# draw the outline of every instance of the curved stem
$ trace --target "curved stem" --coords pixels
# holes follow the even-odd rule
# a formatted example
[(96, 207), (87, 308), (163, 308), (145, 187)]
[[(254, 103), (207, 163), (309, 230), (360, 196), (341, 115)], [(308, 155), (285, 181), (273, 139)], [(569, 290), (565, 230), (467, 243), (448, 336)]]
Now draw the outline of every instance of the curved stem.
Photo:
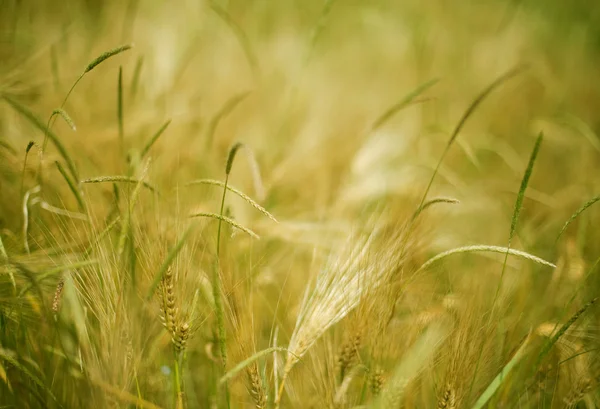
[[(54, 111), (49, 118), (44, 134), (44, 138), (41, 150), (40, 151), (40, 157), (38, 169), (37, 173), (36, 178), (38, 178), (38, 182), (41, 186), (43, 181), (42, 174), (43, 158), (47, 144), (48, 134), (51, 128), (55, 121), (54, 119), (56, 115)], [(63, 109), (66, 103), (66, 102), (76, 86), (78, 84), (85, 74), (85, 72), (79, 76), (70, 89), (61, 104), (60, 109)], [(76, 178), (77, 178), (77, 175), (72, 175)]]

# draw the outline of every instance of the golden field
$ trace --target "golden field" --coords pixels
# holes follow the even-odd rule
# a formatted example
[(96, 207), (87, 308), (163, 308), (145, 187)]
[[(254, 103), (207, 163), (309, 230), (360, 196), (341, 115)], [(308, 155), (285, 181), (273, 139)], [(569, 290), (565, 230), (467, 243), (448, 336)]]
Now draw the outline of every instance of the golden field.
[(5, 1), (0, 2), (0, 408), (338, 408), (600, 408), (599, 232), (600, 170), (600, 72), (600, 7), (591, 2), (393, 0), (227, 1)]

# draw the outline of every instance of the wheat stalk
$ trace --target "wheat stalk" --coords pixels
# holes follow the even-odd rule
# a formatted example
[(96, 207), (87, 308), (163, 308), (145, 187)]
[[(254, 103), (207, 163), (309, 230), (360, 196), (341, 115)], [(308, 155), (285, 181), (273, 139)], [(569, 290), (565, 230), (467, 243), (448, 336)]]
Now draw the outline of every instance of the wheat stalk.
[(383, 250), (375, 246), (376, 238), (379, 238), (383, 226), (379, 223), (367, 234), (358, 233), (350, 236), (348, 240), (337, 255), (333, 255), (317, 275), (314, 286), (307, 288), (288, 348), (291, 353), (288, 354), (276, 400), (276, 408), (281, 401), (287, 376), (295, 365), (315, 342), (320, 338), (322, 334), (352, 311), (367, 294), (381, 285), (392, 270), (399, 266), (404, 255), (402, 249), (388, 248), (382, 245)]

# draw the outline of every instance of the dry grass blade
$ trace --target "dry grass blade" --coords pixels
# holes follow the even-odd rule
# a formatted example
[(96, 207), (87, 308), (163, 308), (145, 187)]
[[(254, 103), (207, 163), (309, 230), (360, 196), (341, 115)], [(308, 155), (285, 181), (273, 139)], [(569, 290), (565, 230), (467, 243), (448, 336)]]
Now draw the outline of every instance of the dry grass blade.
[(253, 183), (255, 195), (258, 201), (264, 201), (266, 195), (264, 186), (259, 165), (253, 150), (246, 145), (244, 145), (248, 162), (251, 172)]
[(4, 246), (1, 236), (0, 237), (0, 256), (1, 256), (3, 261), (7, 261), (8, 259), (8, 255)]
[(157, 190), (150, 184), (142, 180), (127, 176), (118, 175), (116, 176), (103, 176), (85, 179), (81, 181), (81, 183), (90, 184), (96, 183), (117, 182), (137, 184), (139, 183), (154, 193)]
[(53, 206), (48, 203), (44, 201), (40, 201), (40, 207), (45, 210), (52, 213), (78, 220), (89, 221), (88, 217), (84, 214), (76, 212), (69, 211), (55, 206)]
[(556, 268), (556, 265), (536, 256), (523, 251), (516, 250), (505, 247), (485, 245), (476, 245), (472, 246), (468, 246), (456, 248), (443, 252), (429, 259), (417, 270), (418, 272), (426, 269), (433, 264), (441, 259), (454, 254), (480, 252), (491, 252), (504, 254), (508, 254), (526, 259), (545, 266)]
[(105, 229), (95, 236), (85, 251), (84, 254), (88, 255), (100, 241), (106, 237), (112, 230), (117, 224), (120, 220), (120, 216), (117, 216), (107, 225)]
[(60, 154), (65, 161), (72, 175), (77, 182), (78, 180), (78, 176), (76, 168), (66, 149), (56, 134), (46, 127), (47, 126), (29, 110), (8, 96), (4, 95), (3, 97), (12, 107), (26, 118), (36, 127), (48, 136), (58, 150)]
[(247, 36), (243, 30), (227, 12), (227, 11), (213, 1), (210, 2), (210, 7), (226, 24), (234, 34), (240, 44), (241, 45), (254, 77), (256, 79), (260, 79), (260, 73), (257, 59)]
[(375, 121), (371, 127), (371, 132), (375, 131), (381, 127), (387, 122), (396, 114), (404, 108), (408, 106), (415, 101), (413, 100), (420, 95), (439, 81), (438, 79), (432, 79), (419, 86), (400, 101), (396, 103), (389, 108)]
[(226, 117), (242, 102), (246, 99), (250, 92), (248, 91), (236, 95), (227, 100), (225, 103), (213, 117), (210, 121), (207, 130), (205, 138), (207, 147), (212, 146), (213, 141), (216, 130), (218, 126), (222, 119)]
[[(290, 341), (288, 348), (294, 355), (288, 354), (287, 359), (276, 400), (276, 408), (282, 397), (287, 376), (295, 365), (326, 331), (350, 313), (368, 293), (379, 287), (385, 281), (390, 271), (401, 265), (403, 258), (402, 250), (391, 246), (383, 251), (378, 249), (374, 244), (376, 238), (381, 232), (379, 224), (368, 230), (368, 234), (360, 233), (350, 235), (346, 243), (340, 250), (338, 254), (331, 256), (317, 276), (313, 285), (307, 287)], [(393, 240), (389, 243), (398, 245), (397, 240)]]
[(241, 371), (249, 365), (264, 356), (269, 354), (273, 352), (282, 352), (291, 353), (288, 349), (281, 347), (271, 347), (264, 350), (258, 352), (246, 359), (242, 361), (235, 366), (224, 375), (221, 378), (219, 382), (222, 384), (226, 382), (234, 377)]
[(78, 269), (90, 266), (96, 265), (100, 262), (97, 260), (85, 260), (87, 261), (75, 262), (67, 265), (63, 265), (55, 267), (49, 270), (42, 273), (36, 275), (36, 279), (35, 283), (31, 283), (25, 286), (20, 290), (19, 295), (21, 297), (24, 295), (36, 285), (49, 277), (54, 277), (58, 275), (63, 272), (72, 270), (74, 271)]
[(41, 186), (37, 185), (26, 192), (24, 196), (22, 205), (23, 219), (23, 226), (22, 230), (24, 247), (27, 253), (30, 253), (28, 241), (29, 225), (29, 200), (32, 194), (38, 194), (41, 190)]
[(600, 195), (589, 200), (583, 205), (575, 212), (573, 214), (566, 223), (565, 223), (557, 237), (556, 241), (559, 241), (558, 240), (566, 230), (571, 223), (582, 213), (588, 208), (597, 202), (600, 201)]
[(207, 212), (200, 212), (194, 213), (189, 215), (190, 218), (199, 217), (206, 217), (216, 219), (220, 221), (223, 221), (238, 229), (243, 231), (252, 237), (256, 239), (260, 239), (259, 235), (247, 228), (238, 223), (234, 220), (225, 216), (219, 214)]
[(421, 207), (425, 201), (435, 178), (444, 159), (447, 153), (468, 119), (485, 98), (506, 81), (514, 77), (523, 71), (525, 67), (517, 67), (500, 76), (479, 94), (467, 109), (459, 121), (445, 147), (424, 193), (419, 207)]
[[(1, 234), (0, 236), (0, 266), (4, 264), (7, 264), (9, 259), (4, 245), (2, 239)], [(11, 282), (14, 290), (16, 291), (17, 285), (16, 287), (16, 283), (12, 269), (9, 267), (7, 270)]]
[(153, 136), (147, 143), (142, 150), (139, 157), (143, 158), (150, 150), (154, 144), (158, 139), (164, 132), (170, 124), (172, 120), (167, 120), (163, 125)]
[(428, 327), (426, 331), (421, 336), (410, 348), (405, 354), (401, 362), (396, 368), (392, 376), (385, 385), (383, 390), (371, 407), (376, 408), (400, 407), (405, 388), (411, 381), (419, 375), (426, 365), (433, 357), (437, 349), (447, 334), (447, 329), (438, 324), (434, 323)]
[(345, 377), (335, 392), (334, 403), (337, 405), (343, 406), (347, 399), (347, 395), (351, 385), (353, 381), (361, 372), (365, 372), (367, 369), (364, 365), (358, 365), (353, 367)]
[(131, 394), (119, 388), (114, 387), (103, 381), (98, 379), (91, 378), (90, 381), (104, 391), (109, 394), (114, 396), (121, 401), (136, 405), (138, 407), (148, 409), (163, 409), (155, 404), (154, 404), (141, 398)]
[(228, 184), (227, 187), (224, 182), (212, 179), (199, 179), (187, 183), (186, 186), (197, 185), (213, 185), (223, 187), (242, 198), (257, 210), (275, 222), (278, 223), (277, 219), (270, 213), (251, 198), (247, 195), (241, 191)]

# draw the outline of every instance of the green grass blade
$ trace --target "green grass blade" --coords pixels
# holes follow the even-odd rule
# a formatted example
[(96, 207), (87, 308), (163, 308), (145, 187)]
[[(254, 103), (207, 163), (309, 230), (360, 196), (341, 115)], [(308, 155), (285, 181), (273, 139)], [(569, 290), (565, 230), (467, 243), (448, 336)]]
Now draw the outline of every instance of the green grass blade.
[(512, 69), (499, 77), (494, 81), (479, 94), (466, 110), (453, 131), (436, 166), (424, 193), (421, 201), (419, 207), (423, 205), (425, 201), (441, 165), (451, 146), (468, 120), (476, 109), (494, 90), (507, 81), (523, 71), (524, 67), (517, 67)]
[(71, 191), (75, 197), (77, 201), (80, 210), (85, 212), (85, 205), (79, 189), (70, 177), (66, 172), (62, 165), (57, 161), (55, 161), (55, 164), (61, 174), (67, 183)]
[(73, 131), (76, 131), (76, 126), (73, 120), (72, 119), (64, 109), (60, 108), (58, 108), (53, 111), (51, 115), (51, 118), (55, 116), (61, 116), (65, 122), (69, 125)]
[(183, 247), (187, 240), (187, 239), (191, 232), (191, 226), (186, 229), (186, 230), (182, 236), (178, 241), (174, 247), (169, 251), (165, 260), (157, 272), (152, 282), (148, 293), (146, 299), (150, 300), (154, 294), (158, 285), (163, 278), (165, 273), (175, 258), (179, 253)]
[(197, 185), (213, 185), (223, 187), (242, 198), (246, 201), (253, 207), (275, 222), (278, 222), (275, 217), (246, 194), (230, 185), (226, 185), (222, 181), (210, 179), (199, 179), (187, 183), (186, 186)]
[(46, 125), (28, 109), (8, 96), (4, 95), (3, 98), (17, 111), (42, 132), (46, 134), (53, 143), (66, 163), (69, 170), (76, 181), (78, 181), (78, 174), (75, 166), (66, 149), (56, 134), (46, 127)]
[(459, 204), (461, 202), (458, 200), (453, 198), (439, 197), (440, 198), (435, 198), (430, 200), (426, 202), (421, 206), (420, 206), (414, 214), (412, 218), (413, 220), (417, 218), (422, 212), (431, 206), (441, 203), (455, 204)]
[(256, 239), (260, 239), (259, 235), (253, 231), (236, 222), (235, 220), (219, 214), (207, 212), (200, 212), (194, 213), (189, 215), (190, 218), (199, 217), (204, 217), (216, 219), (216, 220), (225, 222), (238, 229), (243, 231), (252, 237)]
[(571, 223), (582, 213), (591, 206), (597, 202), (600, 201), (600, 195), (589, 200), (583, 205), (575, 212), (572, 215), (566, 223), (565, 223), (557, 237), (556, 241), (560, 240), (559, 239), (566, 230)]
[(117, 117), (118, 121), (119, 141), (120, 147), (122, 154), (124, 151), (124, 129), (123, 106), (123, 89), (122, 66), (119, 67), (117, 94)]
[(53, 79), (55, 90), (58, 91), (60, 87), (60, 77), (59, 72), (57, 52), (57, 48), (56, 44), (53, 44), (50, 49), (51, 68)]
[[(225, 172), (227, 176), (230, 174), (237, 151), (244, 146), (242, 143), (238, 142), (237, 143), (233, 145), (229, 152), (226, 164), (226, 167)], [(224, 183), (227, 184), (227, 181)], [(226, 191), (225, 189), (224, 192)]]
[(111, 50), (107, 51), (103, 53), (88, 64), (85, 69), (83, 75), (91, 71), (97, 66), (108, 59), (116, 55), (128, 50), (132, 48), (131, 44), (127, 45), (124, 45)]
[(531, 254), (525, 252), (504, 247), (487, 245), (476, 245), (472, 246), (468, 246), (455, 248), (441, 253), (427, 260), (417, 271), (421, 271), (424, 270), (436, 262), (450, 255), (463, 253), (484, 252), (490, 252), (504, 254), (508, 254), (526, 259), (533, 262), (550, 267), (556, 268), (556, 265)]
[(242, 370), (252, 363), (260, 358), (273, 352), (285, 352), (295, 355), (287, 349), (283, 347), (271, 347), (264, 350), (258, 352), (246, 359), (237, 364), (235, 367), (230, 370), (223, 376), (221, 378), (219, 382), (222, 384), (233, 378), (235, 376)]
[[(516, 200), (512, 218), (507, 248), (510, 249), (516, 230), (516, 228), (520, 214), (525, 194), (533, 169), (543, 138), (543, 133), (540, 133), (537, 138), (521, 183)], [(506, 252), (500, 277), (491, 309), (494, 309), (496, 304), (500, 289), (502, 284), (508, 257), (508, 251)]]
[(212, 146), (213, 141), (216, 130), (218, 126), (222, 119), (226, 117), (251, 93), (248, 91), (235, 95), (226, 101), (223, 105), (210, 121), (207, 130), (205, 138), (207, 147)]
[(80, 182), (82, 183), (89, 184), (100, 183), (113, 182), (117, 182), (137, 184), (139, 183), (154, 193), (157, 190), (150, 184), (142, 180), (127, 176), (117, 175), (115, 176), (103, 176), (85, 179)]
[(135, 66), (133, 75), (131, 83), (130, 92), (131, 97), (133, 98), (136, 96), (139, 84), (142, 69), (144, 60), (143, 56), (140, 56), (137, 61)]
[[(2, 148), (14, 155), (18, 154), (17, 153), (16, 149), (14, 149), (12, 145), (6, 141), (0, 140), (0, 148)], [(29, 142), (32, 143), (34, 142)]]
[(599, 297), (596, 297), (587, 303), (574, 314), (550, 339), (548, 342), (546, 342), (539, 355), (533, 368), (535, 372), (539, 367), (543, 360), (548, 354), (552, 348), (557, 342), (576, 321), (593, 305), (598, 301)]
[(537, 138), (532, 152), (523, 178), (520, 186), (513, 214), (511, 221), (511, 225), (509, 237), (509, 247), (516, 231), (516, 228), (522, 207), (522, 205), (525, 194), (533, 169), (536, 160), (538, 155), (541, 143), (543, 139), (543, 133), (540, 133)]
[(309, 46), (306, 55), (304, 59), (304, 67), (309, 63), (311, 59), (316, 45), (324, 29), (330, 14), (332, 10), (334, 5), (337, 0), (326, 0), (318, 19), (316, 25), (312, 31)]
[[(140, 191), (142, 186), (145, 186), (145, 182), (144, 179), (148, 169), (148, 163), (147, 163), (141, 177), (138, 181), (129, 199), (129, 205), (125, 214), (121, 231), (118, 243), (117, 254), (120, 256), (124, 254), (125, 246), (128, 236), (131, 240), (132, 231), (131, 230), (131, 216), (138, 199)], [(131, 178), (126, 177), (126, 181), (130, 181)], [(154, 191), (153, 187), (151, 190)]]
[[(24, 185), (25, 177), (25, 173), (27, 166), (28, 155), (31, 149), (35, 146), (35, 142), (31, 141), (29, 141), (26, 150), (23, 165), (21, 173), (21, 180), (19, 194), (21, 196), (23, 196)], [(16, 151), (13, 153), (16, 154)]]
[(497, 392), (507, 378), (507, 376), (519, 361), (522, 359), (529, 344), (529, 337), (527, 337), (523, 343), (508, 363), (504, 366), (500, 372), (488, 386), (472, 407), (472, 409), (482, 409), (493, 395)]
[(158, 139), (164, 132), (170, 124), (172, 120), (167, 120), (162, 126), (145, 145), (140, 154), (140, 158), (143, 159), (144, 157), (150, 150), (154, 144)]
[(387, 122), (395, 115), (404, 108), (410, 105), (414, 100), (417, 97), (434, 85), (440, 80), (438, 79), (433, 79), (424, 83), (419, 86), (406, 96), (400, 101), (396, 103), (389, 108), (375, 121), (371, 127), (371, 132), (375, 131), (381, 127)]
[(3, 359), (21, 372), (49, 395), (58, 405), (60, 407), (62, 407), (57, 399), (52, 392), (49, 387), (44, 384), (41, 379), (34, 374), (17, 360), (13, 355), (12, 351), (7, 350), (0, 347), (0, 359)]

